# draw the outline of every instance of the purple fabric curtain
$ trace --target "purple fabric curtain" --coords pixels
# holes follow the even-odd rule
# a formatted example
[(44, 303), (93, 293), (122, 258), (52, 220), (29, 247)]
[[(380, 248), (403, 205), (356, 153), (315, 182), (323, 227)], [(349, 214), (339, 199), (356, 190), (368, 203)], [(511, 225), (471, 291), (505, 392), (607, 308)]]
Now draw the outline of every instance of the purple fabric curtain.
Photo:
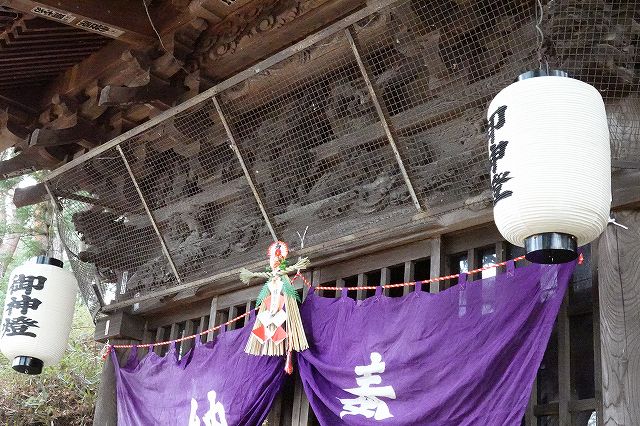
[(198, 345), (178, 361), (174, 345), (163, 358), (151, 352), (139, 362), (133, 353), (124, 367), (119, 366), (114, 352), (112, 358), (115, 366), (117, 382), (118, 425), (184, 425), (193, 426), (208, 425), (261, 425), (267, 414), (284, 380), (284, 360), (279, 357), (259, 357), (246, 354), (244, 350), (253, 322), (253, 318), (243, 329), (220, 333), (213, 341)]
[(322, 425), (369, 425), (378, 423), (393, 425), (519, 425), (528, 401), (532, 385), (575, 263), (560, 265), (535, 265), (514, 269), (511, 262), (507, 272), (481, 281), (465, 282), (437, 294), (417, 291), (401, 298), (386, 297), (379, 292), (374, 296), (359, 302), (346, 297), (325, 298), (310, 294), (303, 305), (301, 313), (311, 348), (298, 355), (300, 375), (313, 410)]

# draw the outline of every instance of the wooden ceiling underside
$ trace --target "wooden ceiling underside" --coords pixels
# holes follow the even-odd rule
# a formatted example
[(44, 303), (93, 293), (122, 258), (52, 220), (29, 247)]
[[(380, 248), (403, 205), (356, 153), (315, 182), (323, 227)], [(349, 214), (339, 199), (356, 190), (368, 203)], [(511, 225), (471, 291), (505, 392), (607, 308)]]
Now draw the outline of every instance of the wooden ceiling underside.
[[(17, 156), (0, 161), (0, 179), (57, 167), (204, 90), (362, 6), (365, 0), (146, 0), (149, 16), (142, 1), (116, 0), (105, 2), (98, 0), (77, 1), (69, 0), (3, 0), (0, 6), (0, 152), (15, 148)], [(43, 192), (34, 188), (21, 191), (20, 206), (43, 200)], [(150, 25), (149, 18), (154, 24), (161, 40)]]

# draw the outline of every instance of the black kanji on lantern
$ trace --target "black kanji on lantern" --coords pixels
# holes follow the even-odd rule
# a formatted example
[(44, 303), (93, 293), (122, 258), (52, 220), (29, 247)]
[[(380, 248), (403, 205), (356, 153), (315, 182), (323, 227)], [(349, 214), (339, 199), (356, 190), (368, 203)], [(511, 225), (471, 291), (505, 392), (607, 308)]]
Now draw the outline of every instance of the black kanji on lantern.
[(490, 116), (488, 124), (488, 135), (491, 143), (494, 143), (495, 139), (495, 130), (502, 128), (506, 122), (506, 118), (505, 118), (507, 106), (504, 105), (497, 108), (495, 112)]
[(24, 290), (26, 295), (30, 295), (33, 290), (42, 290), (47, 279), (46, 277), (42, 276), (25, 276), (24, 274), (20, 274), (15, 276), (11, 284), (9, 291), (11, 293), (16, 292), (14, 291)]
[(502, 185), (513, 178), (509, 177), (510, 171), (505, 172), (497, 173), (493, 174), (491, 182), (493, 196), (493, 200), (494, 206), (498, 203), (497, 202), (505, 198), (509, 197), (514, 193), (511, 191), (502, 191)]
[(26, 315), (29, 309), (37, 310), (41, 302), (39, 299), (22, 294), (22, 300), (19, 300), (15, 297), (11, 297), (11, 301), (7, 303), (7, 307), (6, 311), (8, 316), (12, 314), (13, 309), (19, 309), (21, 314)]
[(503, 158), (505, 154), (506, 148), (508, 144), (508, 141), (501, 141), (496, 144), (492, 142), (490, 146), (490, 158), (491, 172), (495, 174), (497, 171), (497, 161)]
[(29, 318), (23, 315), (15, 318), (7, 318), (6, 317), (2, 335), (5, 336), (19, 336), (36, 337), (36, 334), (28, 331), (31, 327), (39, 328), (38, 321)]
[(490, 161), (491, 183), (494, 207), (500, 200), (509, 197), (514, 193), (511, 191), (502, 191), (502, 185), (511, 179), (510, 171), (497, 172), (497, 166), (498, 160), (504, 158), (509, 141), (500, 141), (496, 143), (495, 132), (506, 124), (506, 114), (507, 106), (504, 105), (497, 108), (488, 120), (488, 133), (490, 145)]

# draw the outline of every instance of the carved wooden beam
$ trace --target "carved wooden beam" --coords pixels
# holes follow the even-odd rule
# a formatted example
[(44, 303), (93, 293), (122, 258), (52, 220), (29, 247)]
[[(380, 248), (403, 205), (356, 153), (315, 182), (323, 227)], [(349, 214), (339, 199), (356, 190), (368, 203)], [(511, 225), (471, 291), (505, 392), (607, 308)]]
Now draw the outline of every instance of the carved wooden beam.
[[(201, 38), (198, 49), (200, 53), (198, 60), (208, 76), (218, 80), (229, 77), (232, 73), (249, 65), (277, 51), (286, 45), (311, 33), (363, 6), (367, 2), (360, 0), (304, 0), (300, 1), (288, 0), (279, 2), (260, 0), (247, 4), (228, 16), (217, 25), (210, 26)], [(246, 16), (253, 16), (252, 22), (247, 22)]]
[(90, 149), (98, 145), (105, 140), (102, 134), (94, 127), (93, 123), (78, 116), (77, 122), (75, 126), (63, 129), (48, 129), (44, 128), (35, 130), (31, 135), (29, 142), (29, 147), (38, 147), (42, 148), (59, 146), (73, 144), (77, 144), (85, 148)]
[(0, 179), (6, 179), (27, 174), (39, 170), (56, 168), (62, 161), (44, 149), (36, 147), (29, 147), (11, 159), (0, 162)]
[(100, 106), (120, 106), (136, 104), (149, 103), (162, 109), (166, 109), (172, 106), (176, 100), (184, 91), (179, 88), (173, 87), (166, 82), (152, 76), (151, 75), (149, 83), (143, 86), (135, 87), (118, 86), (110, 85), (104, 87), (101, 92), (98, 104)]
[(45, 186), (42, 182), (38, 184), (25, 187), (19, 187), (15, 188), (14, 192), (13, 201), (14, 205), (18, 208), (35, 204), (42, 202), (47, 200), (48, 195)]
[[(127, 75), (126, 69), (133, 71), (137, 67), (142, 69), (142, 66), (130, 51), (130, 47), (126, 44), (119, 41), (115, 41), (110, 43), (84, 60), (62, 74), (48, 87), (44, 96), (42, 107), (47, 107), (50, 99), (57, 94), (72, 97), (81, 95), (83, 91), (95, 81), (114, 80), (119, 75)], [(123, 85), (130, 82), (127, 81), (119, 83), (112, 81), (107, 81), (107, 84), (114, 84)]]

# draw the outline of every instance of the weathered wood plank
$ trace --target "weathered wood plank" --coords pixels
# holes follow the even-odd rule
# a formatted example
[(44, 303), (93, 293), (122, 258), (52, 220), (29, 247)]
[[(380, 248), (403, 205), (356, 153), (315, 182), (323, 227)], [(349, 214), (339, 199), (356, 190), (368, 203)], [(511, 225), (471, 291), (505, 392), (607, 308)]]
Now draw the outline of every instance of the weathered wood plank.
[[(164, 340), (164, 335), (165, 331), (164, 327), (158, 327), (156, 331), (156, 334), (154, 342), (159, 342)], [(158, 355), (160, 355), (162, 351), (162, 347), (160, 346), (155, 346), (154, 348), (154, 352)]]
[(558, 321), (558, 372), (559, 406), (559, 426), (571, 426), (571, 418), (569, 409), (571, 373), (570, 370), (570, 333), (569, 318), (567, 313), (568, 297), (567, 292), (561, 306), (557, 321)]
[(534, 380), (530, 397), (525, 414), (525, 426), (537, 426), (537, 421), (534, 413), (534, 409), (537, 404), (537, 376)]
[[(429, 240), (430, 244), (430, 278), (432, 279), (440, 277), (444, 270), (444, 265), (443, 263), (445, 258), (443, 246), (443, 241), (441, 236), (437, 236)], [(440, 282), (432, 282), (429, 289), (430, 293), (438, 293), (441, 289)]]
[(640, 424), (640, 285), (640, 261), (640, 210), (626, 210), (616, 212), (616, 220), (630, 228), (626, 230), (610, 224), (600, 238), (598, 259), (599, 275), (600, 333), (601, 345), (603, 410), (604, 424), (611, 425), (631, 425)]
[[(360, 273), (359, 275), (358, 273), (357, 283), (357, 287), (369, 286), (368, 285), (368, 277), (365, 273)], [(356, 294), (356, 299), (358, 300), (362, 300), (366, 298), (366, 290), (357, 289)], [(372, 283), (373, 286), (376, 283)]]
[[(390, 283), (391, 273), (391, 271), (389, 267), (384, 267), (380, 270), (381, 274), (380, 283), (381, 286), (386, 285)], [(390, 290), (389, 288), (385, 288), (383, 291), (383, 295), (389, 296)]]
[[(415, 261), (408, 261), (404, 263), (404, 271), (403, 282), (407, 283), (414, 280), (415, 272)], [(413, 291), (414, 291), (415, 287), (413, 286), (403, 286), (403, 295), (406, 295)]]
[(592, 300), (593, 304), (592, 308), (593, 328), (594, 364), (594, 395), (597, 403), (595, 408), (597, 412), (597, 425), (604, 424), (602, 400), (603, 402), (602, 391), (602, 372), (601, 349), (601, 341), (600, 334), (601, 330), (600, 321), (599, 282), (598, 273), (599, 251), (599, 240), (595, 240), (590, 245), (591, 259), (590, 263), (592, 284)]
[[(211, 301), (209, 319), (209, 323), (207, 329), (211, 329), (215, 326), (216, 316), (218, 308), (218, 298), (214, 297)], [(207, 341), (211, 341), (213, 338), (215, 333), (211, 331), (207, 334)]]
[[(195, 331), (195, 324), (193, 320), (187, 320), (185, 324), (185, 328), (183, 334), (181, 337), (193, 335)], [(194, 341), (193, 339), (189, 339), (182, 342), (180, 349), (183, 356), (193, 347)]]
[[(103, 365), (96, 401), (93, 423), (94, 426), (117, 426), (117, 410), (116, 387), (115, 367), (109, 358)], [(118, 352), (118, 358), (120, 362), (128, 358), (130, 351), (126, 351)], [(137, 341), (127, 340), (115, 340), (110, 343), (117, 344), (128, 344), (137, 343)]]

